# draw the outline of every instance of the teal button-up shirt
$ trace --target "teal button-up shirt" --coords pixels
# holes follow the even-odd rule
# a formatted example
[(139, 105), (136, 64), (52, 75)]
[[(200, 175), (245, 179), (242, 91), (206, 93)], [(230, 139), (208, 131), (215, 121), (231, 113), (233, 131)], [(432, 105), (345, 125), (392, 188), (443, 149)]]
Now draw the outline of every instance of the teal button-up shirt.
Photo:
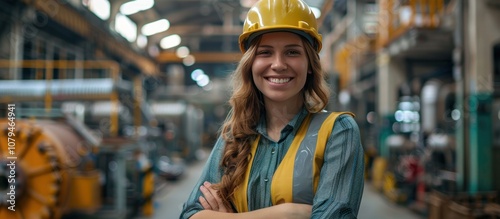
[[(314, 198), (311, 219), (356, 218), (363, 193), (364, 177), (364, 159), (359, 130), (355, 121), (350, 115), (340, 115), (336, 122), (327, 143), (324, 156), (324, 163), (321, 169), (319, 185)], [(250, 176), (248, 188), (248, 207), (250, 211), (272, 206), (270, 191), (273, 174), (284, 157), (297, 131), (308, 112), (304, 108), (282, 129), (279, 141), (275, 142), (267, 135), (265, 118), (261, 120), (257, 127), (257, 132), (261, 134)], [(203, 209), (197, 198), (203, 195), (198, 188), (206, 181), (213, 183), (220, 182), (222, 171), (219, 166), (225, 142), (219, 137), (207, 161), (200, 177), (183, 208), (180, 218), (186, 219)]]

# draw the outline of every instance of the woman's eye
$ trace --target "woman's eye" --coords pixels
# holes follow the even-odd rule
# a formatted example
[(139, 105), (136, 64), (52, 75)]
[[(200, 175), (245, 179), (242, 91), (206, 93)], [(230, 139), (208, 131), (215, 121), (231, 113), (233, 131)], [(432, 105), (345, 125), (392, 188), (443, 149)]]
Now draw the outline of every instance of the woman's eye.
[(287, 54), (290, 55), (300, 55), (301, 54), (300, 51), (294, 50), (291, 50), (287, 51)]
[(266, 50), (260, 50), (262, 51), (258, 51), (257, 54), (259, 55), (263, 55), (270, 54), (270, 51)]

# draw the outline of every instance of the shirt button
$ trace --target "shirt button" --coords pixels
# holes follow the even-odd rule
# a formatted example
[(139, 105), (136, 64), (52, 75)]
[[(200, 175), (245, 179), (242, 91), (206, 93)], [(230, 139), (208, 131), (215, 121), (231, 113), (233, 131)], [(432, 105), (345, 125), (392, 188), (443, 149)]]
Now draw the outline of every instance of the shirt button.
[(275, 153), (275, 149), (273, 147), (271, 153), (274, 154)]
[(268, 182), (268, 178), (265, 178), (264, 181), (267, 182)]

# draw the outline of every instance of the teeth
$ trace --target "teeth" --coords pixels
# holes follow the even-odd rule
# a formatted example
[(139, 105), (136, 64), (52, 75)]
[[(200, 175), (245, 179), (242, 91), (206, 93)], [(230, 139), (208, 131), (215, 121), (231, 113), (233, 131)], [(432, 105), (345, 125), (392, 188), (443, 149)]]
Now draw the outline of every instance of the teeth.
[(269, 82), (270, 81), (274, 83), (281, 84), (286, 83), (290, 81), (290, 78), (269, 78)]

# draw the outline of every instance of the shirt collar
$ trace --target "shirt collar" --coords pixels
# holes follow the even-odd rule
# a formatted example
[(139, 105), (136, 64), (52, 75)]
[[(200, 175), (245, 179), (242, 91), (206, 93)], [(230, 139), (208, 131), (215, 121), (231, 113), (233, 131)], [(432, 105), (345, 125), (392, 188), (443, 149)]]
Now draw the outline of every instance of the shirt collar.
[[(286, 130), (288, 126), (289, 127), (295, 132), (299, 127), (306, 116), (307, 116), (308, 112), (306, 108), (304, 107), (302, 107), (302, 108), (294, 117), (285, 127), (284, 130)], [(262, 116), (260, 119), (258, 125), (257, 123), (256, 131), (260, 134), (264, 136), (267, 136), (266, 124), (266, 120), (265, 116)]]

